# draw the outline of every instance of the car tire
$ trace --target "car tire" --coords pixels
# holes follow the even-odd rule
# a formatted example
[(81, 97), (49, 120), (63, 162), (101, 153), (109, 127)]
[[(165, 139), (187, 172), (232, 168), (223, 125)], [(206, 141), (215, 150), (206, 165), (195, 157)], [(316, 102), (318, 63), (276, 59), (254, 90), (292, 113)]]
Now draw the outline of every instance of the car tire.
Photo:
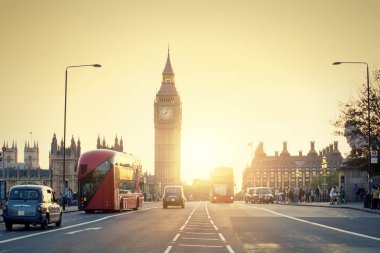
[(62, 222), (62, 212), (60, 215), (60, 219), (57, 223), (56, 221), (55, 224), (57, 227), (60, 227)]
[(12, 228), (13, 224), (8, 222), (5, 222), (6, 230), (8, 231), (12, 231)]
[(41, 229), (43, 230), (47, 230), (48, 224), (48, 222), (49, 224), (48, 219), (45, 219), (41, 224)]
[(163, 208), (166, 209), (168, 207), (165, 205), (163, 205)]

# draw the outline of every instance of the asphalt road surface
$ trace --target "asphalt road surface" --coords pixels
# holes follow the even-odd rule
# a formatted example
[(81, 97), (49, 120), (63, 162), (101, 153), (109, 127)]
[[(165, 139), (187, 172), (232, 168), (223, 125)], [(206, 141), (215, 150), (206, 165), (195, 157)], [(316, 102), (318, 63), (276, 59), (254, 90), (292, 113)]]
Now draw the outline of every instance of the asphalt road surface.
[(233, 203), (187, 202), (185, 208), (176, 207), (162, 208), (162, 204), (158, 202), (146, 203), (138, 211), (87, 214), (80, 212), (68, 213), (64, 214), (62, 226), (49, 225), (48, 230), (43, 231), (38, 227), (25, 228), (21, 225), (14, 225), (13, 231), (9, 232), (5, 230), (4, 222), (0, 224), (0, 252), (113, 252), (134, 252), (138, 253), (155, 252), (165, 253), (184, 252), (230, 253), (235, 252), (350, 252), (377, 252), (380, 248), (380, 215), (356, 210), (270, 204), (246, 204), (242, 202)]

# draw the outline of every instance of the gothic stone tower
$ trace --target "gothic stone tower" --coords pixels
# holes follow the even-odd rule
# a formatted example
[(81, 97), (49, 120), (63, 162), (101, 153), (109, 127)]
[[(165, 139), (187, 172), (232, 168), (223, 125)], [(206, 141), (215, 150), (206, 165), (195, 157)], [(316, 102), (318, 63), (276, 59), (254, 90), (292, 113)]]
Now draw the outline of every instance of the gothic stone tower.
[(24, 153), (24, 159), (25, 167), (30, 169), (31, 168), (39, 168), (39, 148), (38, 144), (34, 143), (34, 144), (32, 147), (30, 143), (25, 142)]
[[(63, 140), (61, 140), (61, 144), (59, 146), (57, 140), (55, 132), (52, 139), (50, 154), (49, 152), (49, 168), (52, 172), (52, 187), (56, 192), (58, 194), (64, 190), (63, 187), (63, 148), (64, 150)], [(65, 177), (68, 182), (69, 188), (76, 192), (77, 192), (78, 188), (77, 167), (78, 161), (81, 154), (81, 144), (79, 138), (76, 144), (72, 136), (70, 147), (66, 147), (65, 156), (66, 163), (65, 164), (66, 167), (65, 172)]]
[(169, 51), (169, 49), (166, 64), (162, 76), (162, 80), (160, 89), (157, 93), (154, 105), (155, 143), (155, 188), (156, 192), (161, 194), (165, 186), (168, 185), (180, 184), (180, 159), (181, 137), (182, 113), (182, 105), (180, 97), (175, 86), (175, 76), (171, 66)]

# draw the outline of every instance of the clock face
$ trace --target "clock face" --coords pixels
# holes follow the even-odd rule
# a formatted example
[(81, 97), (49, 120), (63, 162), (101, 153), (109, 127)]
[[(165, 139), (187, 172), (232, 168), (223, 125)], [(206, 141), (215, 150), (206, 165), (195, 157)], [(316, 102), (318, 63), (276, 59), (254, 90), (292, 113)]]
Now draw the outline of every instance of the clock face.
[(173, 116), (173, 108), (172, 108), (168, 106), (164, 106), (159, 109), (159, 117), (164, 120), (168, 120), (172, 118)]

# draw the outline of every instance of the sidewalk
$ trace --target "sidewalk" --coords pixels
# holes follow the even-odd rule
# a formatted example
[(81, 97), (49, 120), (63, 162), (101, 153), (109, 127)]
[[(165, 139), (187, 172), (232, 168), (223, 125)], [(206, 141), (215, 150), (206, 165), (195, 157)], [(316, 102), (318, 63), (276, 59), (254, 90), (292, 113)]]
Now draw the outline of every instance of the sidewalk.
[(380, 210), (378, 209), (376, 210), (368, 208), (364, 208), (364, 203), (362, 202), (351, 202), (343, 203), (338, 205), (338, 204), (331, 205), (330, 202), (316, 202), (308, 203), (304, 202), (300, 203), (294, 203), (291, 202), (287, 203), (277, 203), (279, 204), (288, 205), (307, 206), (316, 207), (335, 208), (342, 208), (349, 209), (358, 210), (366, 212), (380, 214)]

